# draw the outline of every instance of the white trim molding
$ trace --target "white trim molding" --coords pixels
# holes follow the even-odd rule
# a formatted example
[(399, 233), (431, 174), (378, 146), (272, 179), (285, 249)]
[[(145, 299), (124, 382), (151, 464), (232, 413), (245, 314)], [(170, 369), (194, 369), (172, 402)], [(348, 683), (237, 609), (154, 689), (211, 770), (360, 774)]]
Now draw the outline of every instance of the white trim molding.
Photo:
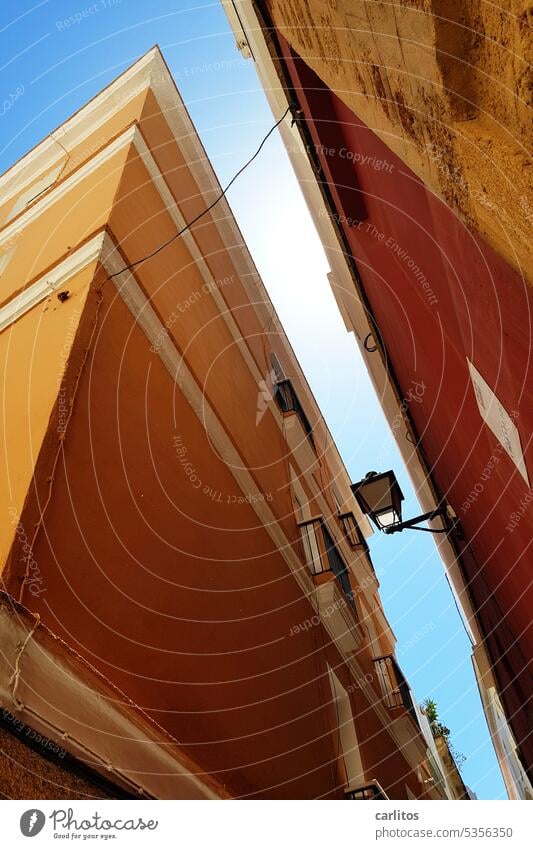
[(79, 184), (115, 154), (129, 144), (133, 143), (138, 127), (134, 124), (127, 128), (102, 149), (64, 179), (51, 187), (45, 193), (23, 212), (0, 230), (0, 246), (6, 242), (11, 242), (18, 237), (21, 231), (30, 223), (42, 214), (60, 199), (69, 191)]
[(44, 300), (53, 292), (61, 288), (68, 281), (92, 262), (99, 259), (104, 241), (105, 233), (101, 232), (72, 253), (16, 296), (0, 309), (0, 333), (7, 328), (39, 303)]

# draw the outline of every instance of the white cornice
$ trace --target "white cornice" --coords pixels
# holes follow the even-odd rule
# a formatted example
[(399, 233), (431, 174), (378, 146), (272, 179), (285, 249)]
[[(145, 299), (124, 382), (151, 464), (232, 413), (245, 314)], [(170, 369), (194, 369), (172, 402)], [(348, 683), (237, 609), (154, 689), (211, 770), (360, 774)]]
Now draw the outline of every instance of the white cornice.
[(106, 123), (113, 114), (141, 92), (149, 87), (163, 63), (158, 47), (154, 47), (126, 71), (23, 157), (0, 177), (0, 192), (3, 202), (8, 200), (52, 167), (65, 158), (65, 150), (70, 152)]
[(62, 181), (53, 186), (9, 224), (0, 231), (0, 246), (6, 243), (10, 243), (19, 236), (21, 231), (59, 200), (69, 191), (79, 184), (104, 163), (125, 146), (133, 142), (137, 129), (137, 125), (131, 125), (96, 154)]

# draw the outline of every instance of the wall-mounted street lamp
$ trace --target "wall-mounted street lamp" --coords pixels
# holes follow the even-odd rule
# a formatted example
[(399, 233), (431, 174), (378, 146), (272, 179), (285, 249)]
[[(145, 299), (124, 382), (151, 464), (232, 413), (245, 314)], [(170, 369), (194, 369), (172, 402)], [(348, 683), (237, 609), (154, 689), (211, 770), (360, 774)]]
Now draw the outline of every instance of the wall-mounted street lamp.
[(408, 520), (402, 522), (402, 510), (401, 503), (404, 497), (393, 471), (389, 470), (383, 473), (369, 472), (362, 481), (351, 485), (351, 489), (363, 513), (373, 521), (377, 528), (387, 534), (391, 534), (409, 528), (436, 533), (449, 533), (449, 528), (436, 529), (418, 526), (420, 522), (448, 516), (448, 511), (446, 507), (442, 507)]

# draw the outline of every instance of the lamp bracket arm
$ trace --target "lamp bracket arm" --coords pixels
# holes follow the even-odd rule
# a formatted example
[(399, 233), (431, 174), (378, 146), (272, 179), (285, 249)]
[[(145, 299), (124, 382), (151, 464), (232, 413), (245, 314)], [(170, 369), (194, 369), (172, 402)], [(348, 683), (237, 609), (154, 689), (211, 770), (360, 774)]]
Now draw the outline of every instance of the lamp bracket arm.
[[(446, 507), (438, 507), (438, 508), (415, 517), (414, 518), (403, 521), (384, 529), (384, 533), (392, 533), (399, 532), (405, 529), (414, 527), (425, 521), (430, 521), (436, 518), (447, 516), (448, 512)], [(423, 529), (435, 532), (440, 532), (441, 529)], [(447, 529), (442, 529), (444, 531)]]

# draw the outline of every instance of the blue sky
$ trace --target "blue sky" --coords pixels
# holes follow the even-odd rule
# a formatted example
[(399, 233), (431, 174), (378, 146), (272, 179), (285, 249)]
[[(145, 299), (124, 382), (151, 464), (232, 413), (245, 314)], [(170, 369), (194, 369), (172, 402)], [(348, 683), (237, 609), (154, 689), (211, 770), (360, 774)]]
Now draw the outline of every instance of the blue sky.
[[(84, 0), (5, 0), (0, 9), (0, 169), (1, 173), (153, 45), (159, 43), (221, 181), (225, 183), (255, 149), (274, 121), (251, 63), (240, 58), (220, 4), (181, 0), (99, 0), (93, 4)], [(352, 337), (347, 334), (327, 282), (327, 263), (279, 136), (272, 137), (260, 157), (229, 192), (229, 200), (253, 256), (352, 477), (356, 481), (370, 469), (395, 469), (406, 498), (404, 515), (411, 516), (420, 510)], [(419, 701), (428, 696), (437, 701), (441, 718), (451, 729), (454, 746), (467, 756), (462, 776), (481, 798), (505, 798), (503, 784), (488, 734), (470, 661), (470, 646), (430, 535), (405, 532), (391, 537), (375, 534), (370, 542), (386, 612), (397, 637), (399, 659)]]

